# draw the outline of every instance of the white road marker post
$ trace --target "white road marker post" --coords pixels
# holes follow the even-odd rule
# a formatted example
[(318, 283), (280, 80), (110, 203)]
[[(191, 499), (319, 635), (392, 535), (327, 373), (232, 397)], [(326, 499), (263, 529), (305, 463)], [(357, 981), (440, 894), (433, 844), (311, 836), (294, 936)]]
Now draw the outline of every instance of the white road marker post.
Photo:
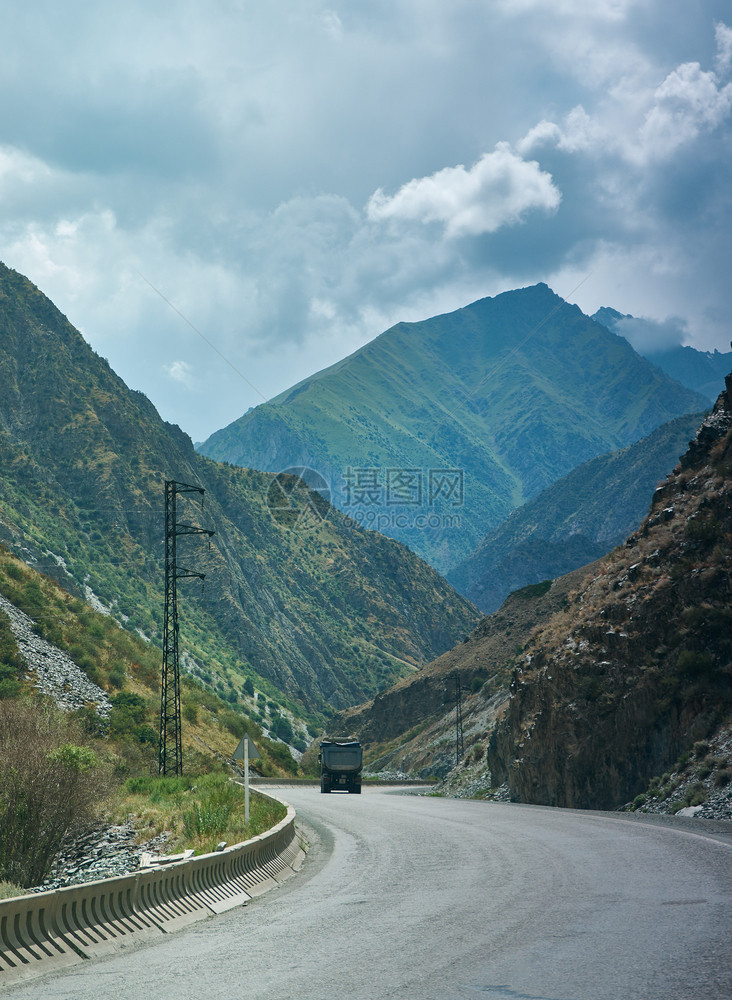
[(245, 782), (245, 823), (249, 825), (249, 743), (248, 736), (244, 741), (244, 760)]
[(260, 753), (247, 734), (240, 741), (233, 755), (233, 760), (244, 760), (245, 814), (245, 822), (249, 824), (249, 759), (256, 759), (261, 757)]

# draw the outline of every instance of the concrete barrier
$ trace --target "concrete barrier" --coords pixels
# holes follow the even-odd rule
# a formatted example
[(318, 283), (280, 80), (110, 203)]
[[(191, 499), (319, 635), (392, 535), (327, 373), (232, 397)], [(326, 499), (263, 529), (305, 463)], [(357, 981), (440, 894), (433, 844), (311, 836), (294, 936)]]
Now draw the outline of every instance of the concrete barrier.
[(271, 830), (248, 841), (217, 852), (121, 876), (0, 901), (0, 987), (122, 949), (147, 938), (155, 937), (241, 905), (282, 882), (301, 867), (304, 855), (295, 827), (295, 809), (287, 805), (287, 816)]

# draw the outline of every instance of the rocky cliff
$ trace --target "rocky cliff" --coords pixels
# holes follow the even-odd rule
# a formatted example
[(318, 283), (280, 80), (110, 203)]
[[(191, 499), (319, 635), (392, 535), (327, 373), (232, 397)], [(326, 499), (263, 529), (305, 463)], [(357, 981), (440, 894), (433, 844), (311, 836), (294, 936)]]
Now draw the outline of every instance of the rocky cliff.
[(524, 588), (512, 594), (497, 612), (484, 618), (476, 629), (460, 644), (367, 703), (340, 713), (333, 722), (339, 731), (354, 734), (366, 744), (368, 769), (373, 772), (395, 772), (422, 777), (446, 775), (455, 765), (455, 723), (457, 682), (461, 689), (465, 747), (471, 756), (482, 753), (496, 718), (501, 715), (508, 697), (508, 687), (516, 662), (533, 630), (547, 621), (566, 604), (569, 595), (593, 568), (588, 566), (554, 581)]
[(638, 531), (599, 564), (599, 570), (573, 595), (567, 607), (532, 637), (514, 673), (506, 715), (492, 733), (486, 757), (494, 785), (507, 781), (512, 800), (573, 807), (614, 808), (646, 789), (652, 776), (669, 769), (681, 752), (714, 733), (729, 717), (732, 699), (732, 377), (727, 377), (725, 389), (679, 465), (656, 492), (651, 509)]

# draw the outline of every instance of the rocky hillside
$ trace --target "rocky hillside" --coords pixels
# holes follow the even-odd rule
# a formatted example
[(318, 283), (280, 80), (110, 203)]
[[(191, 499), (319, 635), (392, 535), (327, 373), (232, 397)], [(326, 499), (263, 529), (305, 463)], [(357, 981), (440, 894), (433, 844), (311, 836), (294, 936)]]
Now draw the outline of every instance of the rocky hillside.
[(210, 546), (200, 539), (179, 539), (178, 562), (206, 574), (205, 588), (187, 581), (179, 585), (181, 643), (189, 670), (225, 694), (240, 691), (247, 679), (288, 699), (290, 707), (303, 714), (325, 712), (360, 701), (454, 645), (474, 626), (480, 616), (437, 573), (399, 543), (350, 525), (315, 493), (269, 475), (221, 465), (197, 454), (189, 438), (176, 426), (164, 423), (146, 397), (129, 389), (39, 290), (22, 276), (0, 265), (0, 540), (29, 563), (155, 643), (161, 642), (164, 545), (164, 480), (195, 484), (206, 490), (203, 510), (191, 499), (181, 499), (178, 519), (216, 530)]
[(401, 681), (368, 703), (340, 713), (331, 724), (340, 731), (356, 735), (366, 746), (366, 761), (370, 772), (426, 777), (446, 775), (455, 765), (455, 735), (456, 679), (460, 683), (466, 748), (472, 757), (475, 747), (483, 747), (498, 714), (508, 699), (508, 685), (521, 653), (533, 630), (548, 620), (566, 604), (569, 594), (593, 568), (585, 567), (554, 581), (527, 587), (512, 594), (498, 612), (486, 617), (464, 641), (413, 675)]
[(515, 511), (485, 538), (473, 554), (448, 574), (448, 581), (485, 613), (495, 611), (511, 591), (565, 574), (606, 554), (636, 529), (645, 515), (655, 488), (675, 466), (702, 422), (704, 413), (683, 416), (662, 426), (635, 444), (584, 463)]
[[(339, 715), (343, 731), (358, 733), (368, 744), (368, 767), (379, 774), (444, 777), (444, 793), (574, 807), (621, 808), (732, 818), (732, 581), (732, 399), (729, 384), (678, 465), (655, 493), (650, 512), (636, 531), (608, 556), (563, 578), (517, 590), (460, 645), (366, 705)], [(455, 674), (461, 681), (465, 757), (456, 764)]]
[[(160, 699), (161, 652), (118, 624), (110, 615), (99, 612), (23, 562), (0, 544), (0, 706), (19, 698), (41, 714), (53, 703), (78, 724), (77, 735), (92, 741), (100, 759), (108, 763), (114, 779), (147, 774), (157, 770)], [(256, 766), (261, 773), (272, 775), (293, 774), (297, 769), (297, 760), (317, 728), (309, 729), (270, 694), (252, 688), (212, 691), (187, 673), (181, 681), (182, 739), (185, 771), (206, 772), (231, 756), (240, 738), (248, 731), (261, 753)]]
[(403, 541), (444, 573), (466, 557), (509, 513), (586, 460), (629, 445), (676, 416), (705, 409), (706, 399), (669, 379), (618, 337), (552, 292), (545, 283), (478, 301), (458, 311), (417, 323), (400, 323), (334, 366), (307, 379), (214, 434), (199, 448), (212, 458), (275, 473), (290, 467), (309, 466), (321, 475), (330, 488), (333, 502), (355, 521)]
[(566, 806), (613, 808), (645, 792), (652, 777), (670, 771), (680, 755), (712, 736), (729, 718), (732, 702), (732, 380), (728, 376), (725, 390), (676, 470), (656, 492), (649, 515), (621, 548), (616, 549), (571, 599), (568, 606), (532, 637), (513, 676), (506, 715), (492, 734), (486, 760), (495, 786), (507, 781), (511, 797), (518, 801)]

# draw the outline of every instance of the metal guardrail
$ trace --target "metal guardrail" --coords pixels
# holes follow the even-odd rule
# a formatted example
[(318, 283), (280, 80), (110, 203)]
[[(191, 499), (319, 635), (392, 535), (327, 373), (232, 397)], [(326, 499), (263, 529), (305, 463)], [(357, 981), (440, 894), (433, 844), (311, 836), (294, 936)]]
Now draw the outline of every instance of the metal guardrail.
[(271, 830), (241, 844), (213, 853), (126, 875), (0, 901), (0, 987), (116, 951), (240, 905), (278, 885), (301, 867), (304, 855), (295, 827), (295, 810), (287, 804), (287, 816)]

